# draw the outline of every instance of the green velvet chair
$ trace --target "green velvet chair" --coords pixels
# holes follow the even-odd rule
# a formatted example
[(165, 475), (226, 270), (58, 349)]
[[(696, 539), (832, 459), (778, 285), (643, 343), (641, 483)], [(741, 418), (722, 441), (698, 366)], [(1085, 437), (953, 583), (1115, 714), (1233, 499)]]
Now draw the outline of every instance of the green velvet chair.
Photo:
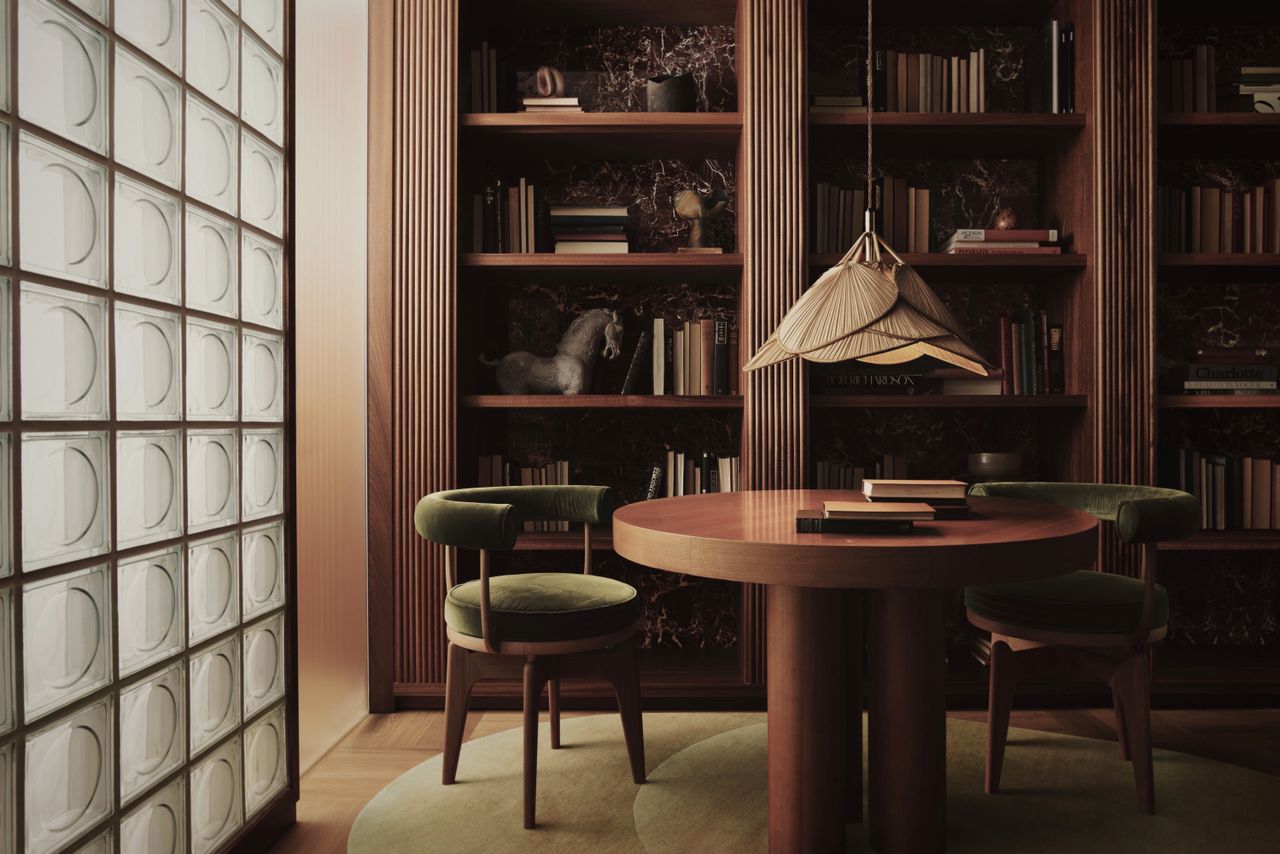
[(1013, 695), (1019, 682), (1032, 673), (1070, 668), (1105, 681), (1111, 690), (1122, 757), (1132, 760), (1140, 810), (1150, 815), (1155, 808), (1150, 733), (1150, 649), (1168, 634), (1169, 595), (1156, 581), (1155, 544), (1192, 535), (1199, 529), (1200, 512), (1197, 498), (1177, 490), (1138, 486), (1067, 483), (1014, 482), (978, 484), (969, 494), (1038, 501), (1079, 509), (1113, 524), (1122, 543), (1141, 545), (1141, 578), (1134, 578), (1087, 569), (1043, 580), (965, 589), (967, 617), (974, 626), (991, 632), (988, 733), (985, 788), (988, 793), (998, 792)]
[[(617, 504), (616, 494), (607, 487), (577, 485), (474, 488), (439, 492), (420, 499), (415, 511), (415, 527), (423, 538), (449, 547), (446, 561), (449, 589), (443, 607), (449, 645), (446, 682), (446, 730), (442, 780), (446, 786), (455, 782), (469, 698), (475, 681), (516, 677), (523, 680), (524, 765), (524, 826), (531, 829), (535, 822), (537, 739), (540, 695), (547, 684), (551, 748), (560, 748), (559, 690), (561, 678), (598, 678), (612, 683), (618, 703), (634, 782), (644, 783), (645, 763), (635, 642), (639, 604), (636, 590), (623, 582), (592, 574), (591, 526), (608, 522)], [(513, 550), (523, 521), (557, 521), (583, 524), (583, 573), (543, 572), (490, 576), (490, 552)], [(456, 548), (479, 550), (479, 579), (457, 583)]]

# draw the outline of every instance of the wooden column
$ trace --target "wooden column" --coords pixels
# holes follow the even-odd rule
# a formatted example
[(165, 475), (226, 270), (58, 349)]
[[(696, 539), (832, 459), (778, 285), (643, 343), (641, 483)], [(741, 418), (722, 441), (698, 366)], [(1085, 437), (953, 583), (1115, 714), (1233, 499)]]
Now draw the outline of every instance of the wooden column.
[[(1094, 1), (1094, 136), (1098, 166), (1094, 246), (1096, 257), (1096, 399), (1094, 431), (1096, 479), (1102, 482), (1144, 484), (1154, 482), (1156, 444), (1155, 293), (1156, 100), (1154, 91), (1156, 55), (1155, 0)], [(1134, 575), (1138, 573), (1138, 555), (1112, 536), (1103, 538), (1102, 563), (1108, 570)]]
[(458, 93), (458, 0), (373, 0), (371, 4), (370, 141), (369, 450), (370, 696), (372, 711), (390, 711), (394, 683), (443, 683), (446, 669), (443, 621), (444, 550), (419, 539), (412, 525), (413, 508), (422, 495), (456, 485), (456, 233)]
[[(739, 174), (740, 202), (739, 240), (744, 257), (741, 332), (744, 360), (761, 346), (806, 286), (808, 273), (805, 245), (807, 217), (806, 0), (741, 0), (739, 7), (739, 96), (744, 125)], [(744, 422), (741, 451), (746, 489), (771, 489), (804, 486), (808, 464), (807, 376), (803, 364), (793, 362), (743, 376)], [(745, 584), (742, 599), (742, 671), (744, 680), (758, 684), (764, 680), (765, 597), (762, 587)]]

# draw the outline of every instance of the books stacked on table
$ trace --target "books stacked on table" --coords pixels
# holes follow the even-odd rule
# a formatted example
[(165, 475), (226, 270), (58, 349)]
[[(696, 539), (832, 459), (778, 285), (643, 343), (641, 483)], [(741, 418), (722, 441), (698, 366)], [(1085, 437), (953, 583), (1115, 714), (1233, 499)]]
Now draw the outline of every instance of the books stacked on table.
[(966, 229), (956, 230), (943, 244), (942, 251), (948, 254), (1061, 254), (1062, 248), (1058, 244), (1059, 233), (1057, 229)]
[(820, 95), (813, 95), (810, 113), (865, 113), (866, 109), (864, 98), (860, 96), (850, 96), (840, 95), (836, 96)]
[(937, 519), (961, 518), (968, 514), (967, 485), (961, 481), (946, 480), (865, 479), (862, 485), (862, 492), (870, 503), (887, 503), (908, 501), (925, 503), (935, 511)]
[(731, 315), (722, 315), (681, 321), (658, 317), (652, 320), (652, 340), (654, 344), (651, 357), (652, 393), (656, 395), (684, 395), (701, 396), (737, 394), (739, 386), (739, 352), (737, 327)]
[(1026, 311), (1000, 314), (997, 325), (999, 361), (1002, 383), (1002, 393), (1016, 395), (1065, 394), (1065, 336), (1063, 324), (1050, 323), (1046, 311)]
[(1183, 393), (1200, 395), (1275, 395), (1278, 390), (1277, 355), (1267, 348), (1234, 347), (1230, 348), (1202, 348), (1197, 350), (1194, 362), (1187, 365), (1182, 387)]
[(550, 210), (550, 224), (555, 254), (625, 254), (629, 252), (627, 233), (630, 222), (628, 208), (624, 206), (552, 206)]
[(511, 181), (499, 175), (484, 186), (481, 193), (472, 195), (472, 251), (494, 253), (531, 253), (545, 250), (548, 233), (545, 214), (546, 205), (539, 192), (524, 176)]
[(1280, 252), (1280, 178), (1272, 178), (1251, 189), (1232, 190), (1209, 186), (1175, 187), (1159, 187), (1157, 195), (1158, 238), (1161, 251), (1172, 252), (1251, 254)]
[(671, 497), (709, 493), (740, 491), (740, 457), (719, 457), (709, 452), (692, 453), (667, 449), (664, 465), (652, 468), (646, 498)]
[(893, 50), (876, 50), (873, 71), (874, 111), (952, 113), (986, 113), (985, 90), (985, 49), (971, 50), (967, 55), (938, 56), (928, 53), (912, 53)]
[[(567, 460), (556, 460), (535, 464), (523, 465), (506, 460), (501, 454), (479, 456), (477, 467), (477, 486), (544, 485), (567, 485), (570, 481), (570, 466)], [(527, 532), (560, 532), (569, 530), (569, 523), (561, 521), (524, 521), (521, 529)]]
[(1280, 530), (1280, 467), (1273, 459), (1205, 452), (1185, 447), (1175, 449), (1161, 449), (1159, 456), (1159, 480), (1162, 485), (1192, 493), (1200, 500), (1201, 527), (1206, 530)]
[(523, 96), (522, 101), (523, 110), (529, 112), (566, 113), (583, 113), (578, 97), (557, 97)]
[(1243, 66), (1240, 72), (1240, 79), (1235, 88), (1235, 93), (1238, 97), (1240, 106), (1246, 111), (1271, 114), (1280, 113), (1280, 66)]
[(796, 518), (797, 533), (828, 533), (874, 535), (911, 533), (915, 521), (930, 521), (936, 517), (935, 510), (927, 503), (915, 502), (825, 501), (820, 510), (798, 510)]
[(1218, 88), (1216, 77), (1216, 54), (1214, 44), (1198, 44), (1189, 50), (1186, 56), (1162, 60), (1159, 64), (1157, 82), (1157, 102), (1164, 111), (1176, 113), (1193, 113), (1216, 112)]

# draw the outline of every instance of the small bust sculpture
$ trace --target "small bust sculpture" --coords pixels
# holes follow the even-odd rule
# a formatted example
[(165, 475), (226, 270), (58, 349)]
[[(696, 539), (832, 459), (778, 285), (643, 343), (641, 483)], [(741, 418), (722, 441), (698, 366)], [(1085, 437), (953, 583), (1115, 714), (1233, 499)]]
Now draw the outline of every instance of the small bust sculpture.
[(729, 201), (727, 193), (722, 189), (715, 190), (709, 198), (705, 198), (694, 189), (686, 189), (677, 193), (674, 200), (676, 216), (689, 222), (691, 227), (688, 248), (681, 247), (680, 251), (713, 253), (723, 251), (718, 248), (707, 247), (704, 231), (704, 223), (717, 217), (723, 212)]

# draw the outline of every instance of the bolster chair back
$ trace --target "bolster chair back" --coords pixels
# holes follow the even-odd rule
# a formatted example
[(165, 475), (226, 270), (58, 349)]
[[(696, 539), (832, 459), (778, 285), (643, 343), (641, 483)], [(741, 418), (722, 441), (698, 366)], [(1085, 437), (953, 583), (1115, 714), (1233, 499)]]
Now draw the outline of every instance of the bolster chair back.
[(1201, 517), (1198, 498), (1180, 490), (1150, 486), (1079, 483), (1031, 482), (994, 482), (976, 484), (970, 490), (970, 495), (1029, 500), (1069, 507), (1089, 513), (1100, 520), (1114, 522), (1119, 538), (1127, 544), (1157, 543), (1185, 538), (1193, 535), (1199, 530)]
[(415, 528), (424, 539), (438, 544), (469, 549), (504, 551), (513, 549), (522, 521), (554, 521), (599, 524), (608, 522), (619, 503), (616, 492), (608, 486), (563, 485), (558, 486), (504, 486), (448, 490), (427, 495), (418, 502), (414, 513)]

